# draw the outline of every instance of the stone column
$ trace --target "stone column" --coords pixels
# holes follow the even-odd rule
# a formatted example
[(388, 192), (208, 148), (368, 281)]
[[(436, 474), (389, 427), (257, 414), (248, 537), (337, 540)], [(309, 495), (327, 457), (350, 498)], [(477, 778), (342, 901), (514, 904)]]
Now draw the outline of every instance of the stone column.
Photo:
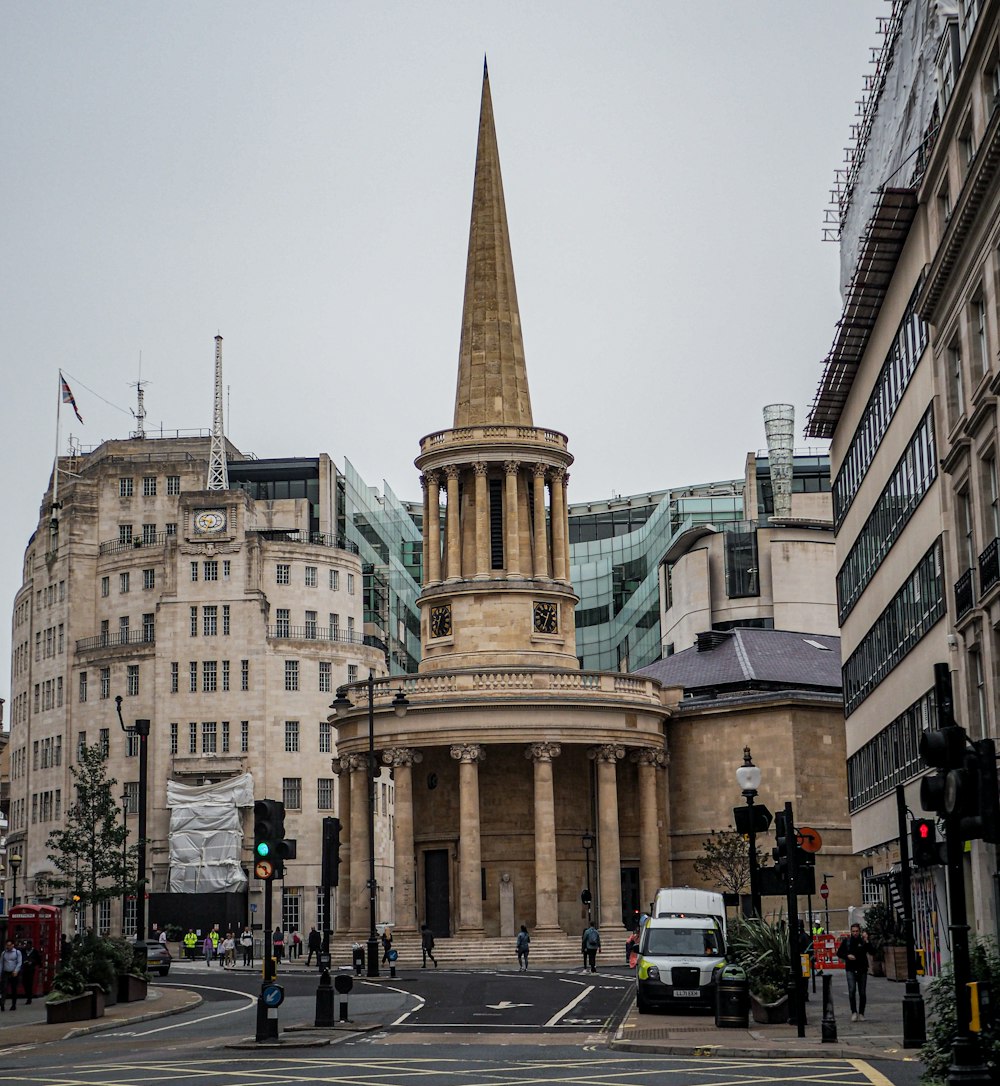
[(661, 885), (668, 886), (674, 885), (671, 849), (671, 817), (669, 787), (669, 774), (666, 769), (670, 762), (670, 750), (663, 750), (664, 758), (663, 769), (657, 771), (657, 802), (661, 825), (659, 836), (660, 848), (660, 868), (663, 881)]
[(521, 571), (520, 566), (519, 544), (520, 540), (519, 527), (517, 485), (520, 464), (516, 461), (507, 461), (504, 465), (505, 475), (506, 567), (508, 576), (519, 576)]
[(562, 498), (562, 539), (564, 558), (565, 580), (570, 581), (571, 560), (568, 527), (568, 488), (570, 476), (568, 472), (563, 472), (561, 492)]
[(422, 566), (422, 584), (426, 585), (429, 577), (428, 568), (428, 560), (430, 551), (429, 540), (429, 483), (428, 476), (422, 473), (420, 477), (420, 483), (422, 491), (422, 553), (423, 557)]
[(395, 908), (396, 930), (403, 932), (417, 931), (415, 854), (413, 828), (412, 766), (422, 760), (422, 752), (409, 748), (393, 748), (383, 752), (382, 761), (393, 769), (394, 791), (394, 852), (395, 874)]
[(490, 548), (489, 544), (490, 526), (490, 511), (488, 491), (488, 464), (478, 461), (473, 466), (475, 481), (475, 579), (488, 579), (490, 569)]
[(440, 477), (437, 471), (426, 472), (427, 486), (427, 517), (425, 524), (427, 547), (424, 558), (424, 584), (440, 582), (441, 578), (440, 502)]
[(545, 511), (545, 482), (546, 466), (539, 463), (533, 467), (533, 513), (534, 517), (533, 570), (535, 578), (548, 578), (549, 572), (546, 520)]
[(447, 543), (447, 557), (446, 580), (461, 579), (461, 539), (459, 493), (459, 467), (452, 465), (445, 468), (447, 483), (447, 508), (446, 513)]
[(564, 483), (565, 470), (560, 468), (553, 471), (550, 477), (550, 503), (551, 517), (553, 578), (560, 581), (567, 581), (568, 571), (566, 559), (566, 540), (567, 528)]
[(561, 753), (560, 744), (542, 742), (531, 744), (524, 755), (534, 762), (534, 821), (536, 930), (559, 930), (556, 839), (553, 784), (552, 760)]
[(338, 886), (332, 889), (337, 910), (330, 928), (338, 933), (349, 931), (351, 924), (350, 904), (351, 900), (351, 877), (350, 868), (352, 852), (350, 842), (352, 821), (351, 816), (351, 804), (350, 777), (344, 758), (334, 756), (331, 760), (331, 769), (338, 779), (337, 787), (338, 791), (337, 816), (341, 822), (341, 840), (339, 880)]
[(350, 920), (349, 927), (352, 932), (367, 933), (369, 928), (369, 897), (368, 884), (370, 876), (367, 805), (369, 801), (368, 755), (350, 754), (341, 759), (350, 774), (350, 856)]
[(587, 754), (597, 762), (598, 792), (598, 840), (597, 844), (599, 900), (599, 924), (610, 934), (622, 928), (621, 870), (616, 763), (624, 757), (625, 748), (618, 744), (604, 744), (591, 749)]
[(637, 765), (638, 777), (640, 827), (639, 834), (640, 890), (640, 904), (645, 910), (654, 899), (657, 889), (666, 884), (662, 879), (660, 865), (658, 819), (659, 810), (658, 797), (658, 770), (666, 766), (667, 758), (663, 749), (645, 748), (631, 753), (630, 760)]
[(485, 757), (484, 748), (476, 743), (451, 746), (450, 756), (460, 763), (459, 772), (460, 807), (459, 814), (459, 919), (457, 933), (482, 935), (483, 931), (481, 875), (481, 847), (478, 772), (478, 765)]

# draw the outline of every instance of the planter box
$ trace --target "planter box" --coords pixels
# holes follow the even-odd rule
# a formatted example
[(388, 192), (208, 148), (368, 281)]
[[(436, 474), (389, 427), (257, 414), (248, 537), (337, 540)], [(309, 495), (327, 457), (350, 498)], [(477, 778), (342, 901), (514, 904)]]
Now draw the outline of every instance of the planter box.
[(787, 1023), (789, 1015), (787, 994), (783, 996), (774, 1003), (763, 1003), (751, 992), (751, 1008), (753, 1020), (760, 1024), (778, 1024)]
[(92, 990), (79, 995), (73, 996), (46, 1003), (46, 1022), (61, 1024), (87, 1020), (104, 1016), (105, 1002), (103, 990)]
[(884, 951), (884, 974), (887, 979), (897, 981), (907, 981), (907, 961), (906, 948), (902, 946), (885, 946)]
[(117, 997), (119, 1002), (124, 1003), (142, 1001), (147, 998), (148, 982), (144, 979), (128, 974), (122, 974), (117, 977), (118, 983)]

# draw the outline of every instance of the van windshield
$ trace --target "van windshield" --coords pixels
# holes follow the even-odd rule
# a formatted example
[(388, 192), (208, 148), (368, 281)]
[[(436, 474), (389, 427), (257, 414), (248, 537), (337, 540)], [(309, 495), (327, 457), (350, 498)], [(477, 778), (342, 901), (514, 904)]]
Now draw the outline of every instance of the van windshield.
[(720, 934), (712, 928), (660, 928), (648, 927), (645, 932), (645, 939), (642, 953), (648, 956), (720, 956), (722, 952)]

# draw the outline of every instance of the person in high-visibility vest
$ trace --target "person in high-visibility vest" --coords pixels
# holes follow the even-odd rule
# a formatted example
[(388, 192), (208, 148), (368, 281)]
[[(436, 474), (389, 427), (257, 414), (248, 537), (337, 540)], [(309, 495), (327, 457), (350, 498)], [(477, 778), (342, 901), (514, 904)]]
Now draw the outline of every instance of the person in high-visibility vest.
[(219, 958), (218, 951), (221, 936), (217, 927), (215, 927), (209, 932), (209, 937), (211, 940), (213, 951), (213, 957), (219, 960), (221, 965), (223, 964), (221, 959)]
[(186, 956), (189, 960), (194, 958), (197, 944), (197, 937), (193, 929), (189, 929), (183, 938), (183, 943)]

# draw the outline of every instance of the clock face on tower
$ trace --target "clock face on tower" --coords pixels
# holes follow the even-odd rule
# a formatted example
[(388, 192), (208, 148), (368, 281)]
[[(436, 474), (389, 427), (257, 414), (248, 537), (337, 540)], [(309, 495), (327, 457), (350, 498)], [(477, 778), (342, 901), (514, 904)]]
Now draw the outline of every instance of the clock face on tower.
[(535, 602), (533, 606), (533, 620), (535, 632), (550, 634), (558, 633), (558, 604), (546, 602)]
[(221, 510), (202, 510), (194, 516), (194, 529), (197, 534), (213, 534), (223, 531), (226, 527), (227, 520), (225, 512)]
[(430, 629), (431, 637), (445, 637), (452, 634), (452, 617), (450, 605), (440, 605), (431, 608), (430, 615)]

